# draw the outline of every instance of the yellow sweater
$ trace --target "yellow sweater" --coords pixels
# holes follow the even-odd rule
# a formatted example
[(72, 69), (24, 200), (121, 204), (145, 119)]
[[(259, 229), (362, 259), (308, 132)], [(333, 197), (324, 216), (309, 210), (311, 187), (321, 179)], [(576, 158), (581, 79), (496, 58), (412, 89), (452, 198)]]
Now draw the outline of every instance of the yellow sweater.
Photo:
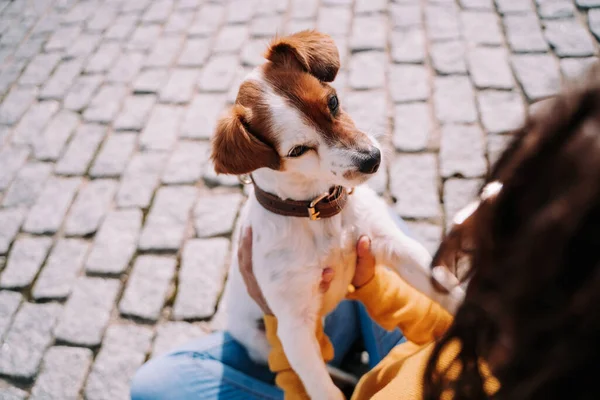
[[(375, 400), (392, 399), (422, 399), (422, 377), (436, 338), (443, 335), (452, 322), (452, 317), (436, 303), (406, 283), (394, 273), (384, 268), (377, 268), (374, 279), (347, 297), (361, 301), (366, 307), (371, 317), (384, 328), (390, 330), (396, 327), (400, 328), (408, 341), (395, 347), (378, 365), (361, 378), (352, 397), (353, 400), (371, 399)], [(285, 392), (285, 399), (295, 400), (308, 398), (300, 380), (291, 368), (286, 358), (281, 344), (277, 337), (277, 320), (272, 316), (265, 316), (266, 333), (272, 349), (269, 359), (269, 366), (276, 375), (276, 384)], [(316, 332), (324, 360), (329, 362), (333, 357), (333, 348), (319, 323)], [(442, 353), (438, 366), (442, 368), (449, 366), (458, 351), (457, 343)], [(483, 365), (486, 375), (486, 391), (491, 394), (498, 389), (498, 383), (490, 374)], [(450, 371), (457, 370), (461, 366), (453, 365)]]

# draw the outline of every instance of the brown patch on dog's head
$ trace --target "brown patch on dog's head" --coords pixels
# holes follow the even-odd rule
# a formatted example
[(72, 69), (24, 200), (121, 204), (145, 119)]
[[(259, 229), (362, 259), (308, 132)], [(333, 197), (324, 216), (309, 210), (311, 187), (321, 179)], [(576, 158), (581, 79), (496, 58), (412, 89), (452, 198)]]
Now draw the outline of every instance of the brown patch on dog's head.
[(247, 108), (244, 103), (249, 104), (259, 92), (253, 87), (251, 82), (245, 82), (246, 87), (244, 91), (246, 98), (238, 98), (238, 102), (219, 120), (213, 141), (212, 158), (217, 173), (241, 175), (252, 172), (257, 169), (265, 167), (278, 170), (281, 166), (281, 159), (275, 148), (274, 139), (267, 127), (269, 122), (263, 119), (268, 114), (260, 113), (254, 113), (251, 108)]
[(300, 69), (311, 74), (321, 81), (326, 82), (331, 82), (335, 79), (340, 67), (340, 62), (339, 53), (333, 40), (330, 36), (311, 30), (307, 30), (273, 40), (264, 57), (279, 67)]

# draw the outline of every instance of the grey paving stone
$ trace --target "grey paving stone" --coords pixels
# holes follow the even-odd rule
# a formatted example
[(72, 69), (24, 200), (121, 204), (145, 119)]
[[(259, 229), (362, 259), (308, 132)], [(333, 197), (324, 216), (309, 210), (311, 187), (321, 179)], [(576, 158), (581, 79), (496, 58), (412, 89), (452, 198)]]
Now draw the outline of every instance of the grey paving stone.
[(459, 4), (465, 9), (471, 10), (478, 10), (493, 11), (494, 7), (493, 0), (459, 0)]
[(514, 55), (512, 58), (512, 63), (516, 76), (529, 100), (534, 101), (556, 94), (560, 87), (560, 75), (558, 66), (552, 56), (548, 54), (541, 54), (539, 55)]
[(370, 13), (378, 13), (387, 11), (388, 1), (386, 0), (357, 0), (355, 7), (355, 12), (359, 14)]
[(386, 58), (384, 52), (368, 51), (366, 52), (361, 52), (353, 55), (350, 60), (350, 67), (349, 84), (352, 89), (360, 90), (380, 88), (384, 86), (385, 81)]
[(91, 181), (85, 186), (81, 188), (78, 196), (71, 209), (65, 224), (65, 234), (69, 236), (85, 236), (95, 233), (102, 220), (107, 212), (110, 205), (116, 192), (117, 186), (116, 181), (99, 179)]
[(413, 3), (411, 4), (396, 4), (394, 3), (390, 5), (390, 24), (393, 29), (400, 29), (412, 27), (422, 27), (423, 14), (422, 5)]
[(25, 210), (21, 208), (12, 208), (10, 209), (0, 209), (0, 254), (6, 254), (12, 242), (15, 238), (26, 216)]
[(86, 384), (84, 393), (87, 400), (105, 400), (126, 399), (130, 398), (130, 383), (135, 373), (144, 361), (151, 344), (152, 332), (150, 328), (136, 325), (111, 325), (106, 332), (106, 338), (100, 351), (96, 358)]
[(90, 57), (85, 66), (84, 72), (90, 74), (107, 72), (114, 64), (121, 53), (121, 45), (117, 42), (103, 42), (98, 48), (94, 54)]
[(208, 334), (199, 326), (189, 323), (181, 321), (177, 321), (173, 322), (168, 322), (158, 325), (157, 331), (152, 350), (152, 357), (156, 357), (164, 354), (195, 339), (198, 339)]
[[(42, 52), (42, 48), (47, 38), (45, 37), (35, 37), (31, 36), (20, 44), (17, 50), (14, 52), (13, 57), (20, 60), (32, 60), (37, 54)], [(7, 55), (13, 52), (12, 51), (8, 51)]]
[(30, 395), (27, 392), (9, 384), (5, 384), (3, 383), (0, 387), (0, 395), (3, 400), (25, 400)]
[(440, 169), (443, 177), (449, 177), (457, 175), (464, 177), (479, 177), (484, 175), (487, 170), (487, 165), (485, 157), (485, 150), (484, 135), (478, 127), (474, 125), (469, 126), (449, 124), (442, 126), (440, 150)]
[(145, 57), (143, 53), (137, 52), (123, 52), (119, 57), (106, 76), (107, 82), (120, 83), (125, 84), (133, 80), (137, 75), (142, 66)]
[(44, 185), (52, 170), (53, 166), (48, 163), (31, 162), (24, 165), (19, 171), (14, 181), (7, 191), (2, 202), (2, 207), (30, 207), (35, 203), (44, 186)]
[(227, 15), (226, 21), (230, 24), (235, 24), (246, 23), (250, 21), (255, 14), (256, 10), (257, 1), (253, 0), (233, 0), (228, 3), (226, 15)]
[(197, 9), (201, 6), (202, 0), (179, 0), (176, 5), (175, 8), (177, 10), (192, 10)]
[(444, 4), (428, 4), (425, 9), (425, 22), (428, 29), (429, 37), (432, 41), (457, 39), (460, 38), (459, 18), (458, 15), (457, 8), (454, 3), (446, 3)]
[(292, 20), (287, 23), (285, 27), (285, 34), (292, 34), (304, 30), (316, 29), (316, 21), (309, 19), (301, 19), (297, 20)]
[(64, 50), (72, 43), (74, 39), (78, 37), (82, 30), (81, 25), (75, 25), (73, 26), (61, 27), (54, 31), (54, 32), (44, 47), (47, 52), (53, 51)]
[(443, 230), (441, 226), (427, 222), (417, 221), (406, 221), (410, 231), (419, 242), (425, 246), (429, 253), (433, 255), (438, 249), (442, 239), (442, 232)]
[(379, 50), (383, 50), (386, 48), (387, 36), (387, 21), (384, 15), (369, 15), (365, 16), (358, 16), (354, 18), (351, 37), (349, 42), (351, 51)]
[(560, 60), (560, 67), (563, 74), (567, 79), (574, 80), (581, 78), (594, 63), (598, 62), (598, 58), (594, 57), (589, 57), (585, 58), (566, 58)]
[(134, 133), (120, 133), (109, 136), (100, 150), (89, 172), (90, 176), (97, 178), (104, 177), (120, 177), (124, 170), (130, 158), (133, 154), (137, 143), (137, 135)]
[(250, 68), (246, 68), (240, 67), (236, 72), (234, 79), (226, 95), (226, 99), (229, 105), (235, 103), (240, 87), (245, 78), (247, 77), (251, 70)]
[(240, 193), (230, 193), (203, 194), (198, 201), (194, 209), (194, 224), (197, 236), (204, 238), (223, 235), (227, 235), (233, 232), (235, 220), (243, 202), (244, 198)]
[(86, 33), (80, 35), (68, 48), (66, 51), (66, 58), (73, 58), (78, 59), (82, 64), (85, 59), (96, 50), (101, 41), (103, 37), (99, 34), (92, 34)]
[(29, 150), (27, 148), (18, 146), (8, 146), (0, 150), (0, 190), (6, 189), (16, 175), (20, 168), (24, 165), (29, 154)]
[(56, 346), (50, 348), (44, 357), (39, 375), (32, 390), (31, 400), (61, 399), (70, 400), (74, 400), (79, 398), (79, 394), (84, 384), (87, 373), (92, 363), (93, 355), (92, 351), (88, 349), (60, 346)]
[(437, 164), (435, 154), (403, 154), (395, 157), (390, 166), (390, 191), (396, 200), (395, 209), (401, 217), (418, 218), (432, 218), (436, 219), (441, 218), (441, 208), (439, 200), (437, 182)]
[(79, 277), (76, 282), (71, 295), (65, 304), (64, 309), (54, 332), (57, 340), (74, 345), (86, 347), (94, 347), (100, 345), (106, 328), (109, 322), (111, 312), (120, 289), (121, 283), (118, 279), (111, 279), (84, 277)]
[(167, 67), (171, 66), (175, 59), (178, 55), (182, 47), (184, 37), (180, 35), (161, 36), (155, 44), (152, 50), (143, 63), (144, 67), (155, 68)]
[(113, 25), (117, 19), (118, 13), (116, 8), (105, 6), (103, 7), (99, 7), (85, 24), (86, 31), (99, 33), (105, 31)]
[(61, 110), (54, 116), (40, 137), (34, 141), (33, 145), (34, 153), (34, 157), (39, 160), (48, 160), (53, 161), (57, 160), (60, 156), (66, 143), (69, 139), (79, 124), (80, 120), (79, 115), (67, 110)]
[(7, 332), (18, 309), (23, 299), (23, 297), (20, 293), (11, 291), (0, 291), (0, 341), (2, 340)]
[(4, 63), (3, 68), (0, 72), (0, 95), (4, 95), (18, 79), (26, 63), (22, 60), (10, 60)]
[(183, 49), (178, 59), (177, 64), (184, 67), (199, 67), (203, 66), (208, 58), (210, 51), (210, 43), (209, 39), (203, 38), (191, 38), (186, 41)]
[(423, 102), (421, 103), (412, 103), (396, 105), (394, 116), (394, 133), (392, 139), (395, 148), (400, 151), (421, 151), (426, 149), (432, 134), (433, 127), (432, 124), (432, 111), (427, 103)]
[(126, 49), (136, 51), (145, 51), (149, 50), (156, 42), (160, 35), (162, 29), (160, 25), (138, 25), (125, 46)]
[(503, 44), (503, 36), (498, 18), (495, 13), (491, 12), (465, 11), (460, 14), (463, 38), (469, 43), (476, 45), (497, 45), (499, 46)]
[(59, 230), (65, 215), (81, 183), (80, 178), (69, 178), (51, 177), (47, 182), (43, 190), (29, 213), (22, 230), (30, 233), (39, 234), (53, 233)]
[(62, 21), (64, 25), (69, 25), (85, 21), (90, 18), (97, 9), (97, 4), (94, 4), (94, 2), (79, 2), (65, 14)]
[(172, 153), (162, 176), (162, 184), (195, 184), (201, 177), (203, 168), (208, 164), (211, 146), (208, 142), (179, 141), (177, 148)]
[(459, 40), (448, 40), (450, 41), (435, 42), (430, 45), (430, 54), (432, 65), (437, 73), (442, 75), (457, 74), (467, 74), (467, 68), (465, 58), (465, 47), (463, 42)]
[(142, 16), (141, 21), (145, 23), (164, 23), (168, 18), (171, 12), (173, 5), (173, 1), (160, 0), (156, 0), (152, 2), (151, 1), (150, 6)]
[(162, 88), (168, 77), (168, 70), (164, 69), (149, 69), (141, 72), (133, 83), (133, 88), (134, 92), (138, 94), (149, 93), (156, 93)]
[(96, 152), (106, 133), (106, 128), (102, 126), (93, 124), (86, 124), (80, 126), (75, 135), (69, 144), (61, 159), (56, 163), (55, 173), (62, 175), (84, 175), (87, 171), (92, 160)]
[(464, 207), (474, 200), (477, 194), (479, 189), (483, 182), (477, 179), (456, 179), (448, 179), (444, 184), (444, 209), (446, 213), (446, 226), (448, 227), (451, 223), (455, 215)]
[(317, 14), (318, 10), (318, 1), (314, 0), (290, 0), (290, 17), (293, 19), (308, 19), (315, 18)]
[(13, 323), (7, 334), (3, 345), (0, 349), (0, 373), (17, 379), (32, 380), (38, 372), (43, 355), (46, 349), (52, 342), (52, 330), (60, 310), (60, 305), (51, 303), (45, 304), (38, 304), (24, 303), (16, 315)]
[(54, 99), (61, 100), (66, 94), (76, 78), (82, 70), (83, 65), (83, 61), (79, 59), (72, 59), (61, 62), (56, 69), (51, 78), (46, 81), (39, 94), (39, 99)]
[(156, 97), (152, 95), (131, 95), (126, 97), (121, 111), (113, 124), (114, 128), (117, 130), (133, 130), (137, 131), (142, 129), (145, 125), (151, 110), (156, 101)]
[(477, 117), (477, 113), (474, 100), (474, 94), (473, 89), (467, 77), (458, 77), (450, 76), (448, 77), (436, 77), (434, 81), (434, 97), (433, 95), (435, 114), (438, 120), (443, 123), (469, 123), (476, 122)]
[(225, 12), (225, 7), (219, 4), (204, 4), (196, 15), (196, 17), (193, 22), (188, 31), (188, 36), (210, 36), (217, 31), (218, 28), (224, 20)]
[(498, 10), (501, 14), (520, 13), (526, 12), (530, 12), (534, 11), (533, 2), (529, 1), (515, 0), (495, 0), (496, 5)]
[(525, 109), (521, 98), (517, 92), (496, 91), (492, 90), (486, 90), (478, 93), (477, 100), (483, 126), (487, 133), (500, 133), (512, 131), (517, 128), (524, 122), (525, 114)]
[(233, 80), (238, 69), (238, 60), (236, 56), (232, 55), (218, 55), (211, 57), (201, 73), (199, 80), (199, 86), (202, 91), (209, 92), (226, 92), (229, 88)]
[(184, 110), (183, 107), (158, 104), (152, 111), (145, 127), (140, 136), (140, 144), (143, 149), (158, 150), (170, 150), (176, 142), (179, 133), (179, 129)]
[(203, 178), (208, 187), (213, 187), (217, 186), (230, 187), (239, 187), (240, 183), (236, 175), (229, 175), (221, 174), (217, 175), (212, 164), (208, 163), (205, 167), (203, 173)]
[[(241, 64), (244, 66), (255, 67), (263, 64), (265, 60), (262, 54), (266, 48), (266, 44), (264, 39), (254, 39), (247, 41), (241, 51)], [(233, 88), (236, 85), (232, 85)]]
[(423, 63), (425, 59), (425, 36), (423, 30), (419, 28), (414, 28), (403, 31), (396, 31), (391, 33), (391, 47), (390, 51), (392, 60), (397, 63)]
[(198, 71), (195, 69), (173, 69), (166, 83), (162, 88), (159, 95), (160, 102), (167, 103), (184, 104), (190, 102), (195, 92), (195, 83), (198, 78)]
[(12, 136), (12, 142), (16, 144), (21, 144), (34, 145), (40, 137), (44, 129), (52, 117), (59, 110), (59, 103), (55, 101), (45, 101), (32, 104), (16, 126)]
[(218, 53), (238, 53), (249, 35), (248, 27), (244, 25), (230, 25), (222, 28), (217, 35), (213, 47), (213, 52)]
[(507, 40), (513, 52), (521, 53), (542, 52), (546, 52), (549, 48), (543, 34), (536, 14), (531, 13), (519, 14), (506, 16), (503, 20), (505, 28)]
[(557, 19), (573, 17), (575, 14), (575, 8), (573, 4), (570, 0), (537, 0), (538, 9), (538, 13), (542, 19)]
[(163, 29), (163, 34), (186, 33), (193, 20), (194, 16), (193, 12), (189, 12), (186, 10), (179, 12), (173, 12), (170, 16), (168, 20)]
[(35, 300), (46, 299), (66, 299), (70, 294), (77, 277), (82, 269), (84, 260), (90, 247), (88, 242), (78, 239), (60, 239), (56, 243), (47, 260), (36, 281), (32, 291), (32, 295)]
[(356, 91), (348, 93), (344, 101), (344, 106), (346, 110), (353, 119), (357, 127), (362, 130), (374, 134), (383, 136), (388, 133), (389, 128), (386, 101), (387, 92), (381, 91)]
[(187, 223), (193, 203), (197, 195), (196, 189), (190, 186), (168, 186), (159, 189), (156, 194), (154, 202), (146, 221), (139, 240), (139, 249), (144, 251), (153, 250), (163, 250), (176, 251), (182, 244), (185, 234)]
[(600, 7), (600, 0), (575, 0), (575, 3), (578, 7), (586, 9), (591, 8)]
[(225, 108), (226, 104), (226, 96), (219, 94), (196, 94), (185, 114), (181, 129), (181, 137), (199, 139), (207, 139), (211, 138), (216, 127), (216, 123), (219, 116)]
[(390, 92), (392, 100), (397, 103), (404, 102), (408, 102), (426, 100), (430, 94), (430, 89), (427, 71), (424, 66), (416, 65), (395, 65), (391, 67), (389, 80), (390, 86)]
[(93, 76), (79, 76), (75, 81), (73, 85), (64, 99), (63, 104), (64, 108), (76, 111), (80, 111), (87, 107), (93, 96), (103, 81), (103, 77), (98, 75)]
[(250, 36), (253, 37), (270, 38), (283, 31), (283, 20), (282, 16), (276, 15), (271, 15), (269, 16), (259, 16), (253, 20), (250, 26)]
[(119, 274), (125, 271), (135, 251), (142, 222), (142, 215), (140, 210), (134, 209), (116, 210), (108, 213), (95, 237), (93, 248), (86, 262), (86, 271), (90, 273), (111, 274)]
[(591, 56), (596, 53), (596, 47), (591, 35), (576, 19), (569, 19), (567, 20), (545, 21), (545, 34), (546, 38), (555, 52), (560, 57), (582, 57)]
[(131, 13), (137, 17), (145, 10), (149, 7), (151, 0), (138, 0), (134, 1), (125, 2), (120, 5), (120, 13)]
[(491, 165), (495, 163), (510, 143), (512, 137), (509, 135), (488, 135), (487, 146), (487, 151), (489, 160)]
[(224, 284), (227, 268), (227, 261), (230, 243), (228, 239), (219, 238), (211, 239), (196, 239), (187, 241), (183, 249), (179, 280), (178, 291), (173, 309), (173, 315), (176, 320), (207, 318), (213, 315), (217, 305), (217, 301)]
[(135, 317), (151, 321), (157, 321), (160, 316), (161, 312), (166, 300), (171, 282), (175, 274), (176, 260), (174, 257), (170, 257), (147, 255), (137, 258), (130, 276), (122, 298), (119, 304), (119, 310), (122, 315)]
[(127, 93), (128, 89), (122, 85), (103, 85), (91, 101), (89, 105), (83, 114), (84, 119), (88, 122), (95, 122), (108, 124), (114, 119), (119, 111), (121, 104)]
[(496, 48), (482, 47), (477, 48), (472, 48), (467, 52), (467, 56), (471, 77), (476, 87), (480, 89), (510, 89), (514, 88), (515, 84), (511, 70), (508, 61), (508, 55), (506, 50), (501, 47)]
[(8, 93), (0, 106), (0, 125), (12, 125), (18, 122), (21, 117), (32, 103), (37, 95), (37, 89), (33, 88), (26, 88), (15, 86)]
[(18, 82), (23, 85), (42, 85), (49, 77), (54, 68), (57, 66), (61, 58), (60, 54), (52, 53), (40, 53), (34, 58), (30, 62)]
[(120, 207), (140, 207), (144, 208), (149, 206), (154, 191), (158, 184), (158, 182), (166, 161), (166, 154), (155, 152), (143, 152), (135, 155), (129, 164), (122, 178), (121, 185), (117, 195), (117, 205)]

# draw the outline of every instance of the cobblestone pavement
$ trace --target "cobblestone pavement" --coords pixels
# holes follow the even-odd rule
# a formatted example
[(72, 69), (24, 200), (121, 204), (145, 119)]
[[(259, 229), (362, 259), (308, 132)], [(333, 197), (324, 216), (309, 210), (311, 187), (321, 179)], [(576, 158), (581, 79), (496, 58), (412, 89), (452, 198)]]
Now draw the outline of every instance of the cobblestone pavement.
[(506, 134), (523, 118), (529, 104), (553, 94), (565, 79), (576, 75), (595, 58), (600, 30), (600, 0), (457, 0), (84, 0), (0, 0), (0, 399), (127, 399), (129, 379), (144, 360), (218, 327), (214, 317), (226, 275), (231, 235), (244, 194), (235, 177), (216, 177), (208, 161), (209, 140), (218, 114), (234, 98), (240, 78), (253, 66), (262, 62), (261, 53), (272, 34), (315, 27), (335, 36), (344, 67), (335, 83), (342, 103), (362, 128), (379, 135), (391, 148), (386, 170), (372, 183), (433, 251), (449, 218), (476, 190), (488, 167), (508, 140)]

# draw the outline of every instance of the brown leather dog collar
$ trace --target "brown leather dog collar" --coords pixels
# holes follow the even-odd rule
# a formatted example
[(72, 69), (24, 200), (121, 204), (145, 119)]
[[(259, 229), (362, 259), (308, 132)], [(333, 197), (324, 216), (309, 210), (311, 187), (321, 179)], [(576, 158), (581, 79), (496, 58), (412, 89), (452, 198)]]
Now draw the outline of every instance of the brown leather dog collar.
[(259, 188), (253, 181), (255, 191), (255, 195), (259, 203), (266, 209), (278, 215), (296, 217), (307, 217), (313, 220), (318, 220), (332, 217), (340, 213), (343, 209), (347, 202), (349, 193), (343, 186), (334, 186), (330, 191), (319, 196), (312, 200), (304, 201), (288, 200), (284, 200)]

